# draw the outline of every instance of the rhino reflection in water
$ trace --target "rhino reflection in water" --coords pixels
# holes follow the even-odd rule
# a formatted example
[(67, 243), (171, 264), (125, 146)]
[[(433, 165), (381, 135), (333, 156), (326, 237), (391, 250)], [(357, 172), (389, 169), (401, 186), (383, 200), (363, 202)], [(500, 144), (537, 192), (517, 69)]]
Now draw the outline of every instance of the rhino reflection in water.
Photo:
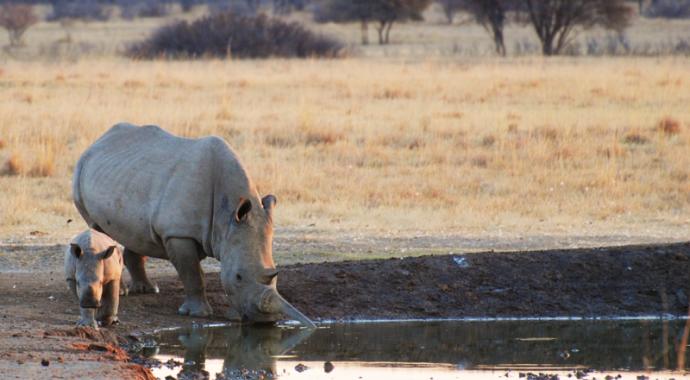
[(212, 351), (216, 354), (223, 353), (223, 373), (229, 378), (254, 374), (259, 378), (266, 375), (277, 375), (275, 356), (283, 355), (312, 334), (312, 329), (295, 329), (289, 330), (265, 327), (252, 327), (246, 326), (241, 328), (231, 328), (191, 329), (178, 336), (179, 341), (185, 349), (184, 360), (185, 364), (180, 374), (194, 374), (204, 369), (207, 352)]
[(108, 235), (125, 247), (124, 262), (133, 279), (129, 292), (158, 292), (157, 288), (147, 277), (144, 266), (146, 257), (167, 259), (173, 263), (185, 287), (185, 300), (178, 310), (179, 314), (204, 317), (213, 314), (207, 299), (200, 260), (208, 256), (221, 261), (221, 281), (233, 310), (230, 314), (235, 318), (255, 322), (275, 322), (283, 314), (300, 321), (310, 327), (315, 327), (311, 321), (280, 296), (276, 289), (277, 271), (272, 257), (273, 213), (277, 199), (270, 194), (261, 199), (257, 190), (234, 151), (222, 139), (215, 137), (188, 139), (174, 136), (155, 126), (138, 127), (130, 124), (117, 124), (94, 143), (81, 157), (75, 168), (73, 182), (73, 197), (76, 207), (89, 226)]

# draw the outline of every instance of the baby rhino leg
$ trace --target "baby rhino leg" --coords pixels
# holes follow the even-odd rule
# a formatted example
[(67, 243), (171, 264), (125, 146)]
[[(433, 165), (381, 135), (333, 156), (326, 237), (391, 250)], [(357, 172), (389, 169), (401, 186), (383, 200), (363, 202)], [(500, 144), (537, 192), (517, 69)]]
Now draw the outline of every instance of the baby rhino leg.
[(80, 318), (77, 323), (78, 326), (82, 326), (89, 327), (98, 328), (97, 322), (94, 317), (95, 315), (96, 309), (92, 308), (80, 308)]
[(111, 281), (104, 285), (101, 306), (98, 310), (96, 318), (101, 326), (108, 326), (119, 323), (118, 314), (119, 299), (120, 293), (120, 279)]

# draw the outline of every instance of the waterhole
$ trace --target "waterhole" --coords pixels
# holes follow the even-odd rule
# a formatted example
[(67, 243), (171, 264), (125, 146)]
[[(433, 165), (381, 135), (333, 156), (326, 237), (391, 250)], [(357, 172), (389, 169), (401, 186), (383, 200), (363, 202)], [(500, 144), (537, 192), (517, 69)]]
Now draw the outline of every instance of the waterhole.
[(153, 336), (156, 344), (143, 351), (152, 361), (156, 377), (230, 379), (457, 379), (549, 379), (560, 378), (610, 380), (623, 378), (636, 380), (675, 379), (687, 377), (688, 324), (686, 320), (655, 320), (460, 321), (357, 323), (323, 325), (314, 331), (291, 326), (265, 327), (229, 326), (199, 327), (159, 332)]

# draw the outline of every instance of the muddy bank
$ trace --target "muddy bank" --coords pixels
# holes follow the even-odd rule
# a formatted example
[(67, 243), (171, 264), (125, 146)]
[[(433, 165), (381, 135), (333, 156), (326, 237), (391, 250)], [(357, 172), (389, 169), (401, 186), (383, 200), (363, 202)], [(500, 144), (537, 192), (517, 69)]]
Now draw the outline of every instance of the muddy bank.
[[(282, 267), (278, 285), (283, 295), (306, 314), (316, 320), (332, 319), (375, 318), (568, 316), (588, 317), (622, 315), (631, 316), (669, 314), (687, 316), (690, 287), (690, 243), (589, 249), (502, 253), (490, 252), (417, 257), (412, 258), (291, 265)], [(121, 299), (120, 318), (122, 323), (100, 335), (73, 333), (79, 307), (67, 292), (61, 268), (33, 273), (4, 272), (0, 277), (0, 373), (27, 377), (59, 371), (60, 376), (90, 378), (89, 374), (108, 373), (110, 377), (144, 377), (148, 375), (116, 348), (129, 333), (152, 331), (159, 328), (190, 325), (193, 319), (176, 315), (177, 308), (184, 298), (182, 284), (164, 263), (158, 263), (151, 272), (151, 277), (162, 289), (159, 295), (135, 295)], [(217, 272), (210, 272), (206, 274), (209, 299), (215, 310), (214, 317), (196, 322), (224, 321), (223, 313), (227, 308)], [(43, 359), (50, 361), (48, 366), (40, 365)]]
[[(588, 317), (622, 315), (631, 316), (667, 313), (687, 316), (690, 280), (690, 243), (589, 249), (502, 253), (491, 252), (369, 261), (298, 265), (285, 268), (279, 280), (279, 287), (286, 297), (309, 316), (316, 318), (346, 319), (355, 318), (453, 317), (574, 316)], [(212, 286), (218, 287), (216, 279), (211, 279)]]
[[(40, 379), (44, 378), (87, 379), (121, 378), (147, 380), (154, 379), (149, 370), (141, 366), (130, 362), (130, 355), (120, 346), (126, 341), (114, 331), (106, 329), (98, 331), (91, 328), (61, 327), (53, 327), (39, 323), (25, 324), (7, 324), (2, 322), (0, 334), (0, 373), (3, 379)], [(3, 314), (3, 320), (10, 318)]]

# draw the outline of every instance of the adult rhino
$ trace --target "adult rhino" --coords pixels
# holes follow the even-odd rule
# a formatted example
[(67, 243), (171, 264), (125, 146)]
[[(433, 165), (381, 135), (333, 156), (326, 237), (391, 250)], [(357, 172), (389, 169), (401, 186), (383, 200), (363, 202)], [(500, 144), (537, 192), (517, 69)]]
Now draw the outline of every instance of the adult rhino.
[(277, 200), (272, 194), (261, 198), (237, 156), (222, 139), (215, 137), (192, 139), (176, 137), (156, 126), (139, 126), (123, 123), (114, 126), (95, 142), (80, 158), (75, 168), (73, 182), (73, 200), (78, 210), (89, 226), (105, 233), (124, 246), (124, 262), (132, 278), (130, 292), (157, 292), (158, 288), (147, 279), (144, 265), (147, 257), (167, 259), (173, 263), (185, 287), (185, 300), (178, 310), (179, 314), (204, 317), (213, 314), (207, 299), (200, 261), (208, 256), (221, 261), (221, 282), (236, 316), (250, 322), (274, 322), (283, 314), (313, 328), (312, 322), (280, 296), (276, 289), (277, 271), (272, 257), (273, 211)]

